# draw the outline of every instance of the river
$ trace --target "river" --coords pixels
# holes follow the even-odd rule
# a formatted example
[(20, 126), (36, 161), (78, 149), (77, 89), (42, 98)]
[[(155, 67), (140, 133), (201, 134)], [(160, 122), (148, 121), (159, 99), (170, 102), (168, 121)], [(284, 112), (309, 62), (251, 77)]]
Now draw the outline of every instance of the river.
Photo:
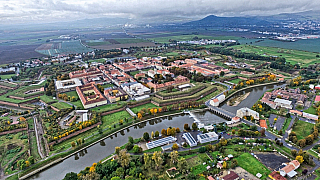
[[(77, 173), (84, 169), (85, 167), (90, 166), (94, 163), (97, 162), (113, 153), (116, 146), (121, 146), (128, 141), (128, 136), (132, 136), (133, 138), (137, 138), (142, 137), (144, 132), (149, 132), (150, 135), (152, 131), (160, 131), (169, 127), (178, 127), (182, 130), (185, 123), (191, 124), (194, 122), (194, 118), (190, 118), (188, 114), (183, 114), (170, 117), (162, 118), (143, 123), (138, 126), (129, 128), (121, 133), (117, 134), (111, 138), (107, 138), (102, 142), (98, 143), (75, 155), (31, 177), (30, 179), (41, 179), (50, 180), (63, 179), (66, 173), (71, 172), (75, 172)], [(281, 86), (273, 85), (269, 85), (271, 86), (258, 87), (244, 91), (239, 93), (251, 92), (250, 95), (237, 106), (229, 106), (225, 104), (221, 107), (231, 112), (236, 113), (236, 110), (243, 107), (251, 107), (264, 93), (265, 91)], [(198, 113), (194, 113), (197, 118), (208, 122), (210, 119), (210, 123), (217, 123), (225, 121), (221, 118), (208, 111), (206, 112)]]

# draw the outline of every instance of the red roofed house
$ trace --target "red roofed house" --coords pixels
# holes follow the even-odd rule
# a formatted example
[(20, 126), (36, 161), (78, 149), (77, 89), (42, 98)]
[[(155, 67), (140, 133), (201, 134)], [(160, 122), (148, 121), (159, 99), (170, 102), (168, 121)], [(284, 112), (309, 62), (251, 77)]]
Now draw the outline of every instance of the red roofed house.
[(314, 102), (316, 103), (320, 101), (320, 95), (317, 95)]
[(177, 86), (185, 84), (190, 83), (190, 80), (186, 77), (180, 75), (173, 81), (168, 82), (161, 84), (155, 84), (151, 82), (148, 82), (147, 84), (150, 88), (154, 88), (154, 92), (160, 91), (165, 89), (170, 86)]
[(284, 177), (287, 175), (291, 178), (295, 176), (298, 173), (293, 170), (295, 170), (299, 168), (300, 164), (297, 160), (294, 160), (292, 161), (286, 166), (281, 169), (280, 170), (280, 175)]
[(208, 180), (215, 180), (212, 176), (208, 176)]
[(260, 127), (263, 128), (267, 129), (267, 127), (266, 120), (261, 119), (259, 122), (260, 122)]
[(287, 180), (285, 177), (281, 176), (278, 172), (274, 171), (270, 174), (269, 173), (269, 177), (273, 180)]
[(239, 177), (236, 173), (232, 171), (228, 171), (228, 175), (227, 175), (223, 177), (222, 176), (222, 180), (238, 180), (239, 178)]
[(95, 83), (90, 83), (85, 85), (76, 87), (76, 90), (79, 97), (82, 103), (84, 108), (86, 109), (102, 105), (107, 104), (108, 102), (107, 100), (97, 88), (94, 84)]

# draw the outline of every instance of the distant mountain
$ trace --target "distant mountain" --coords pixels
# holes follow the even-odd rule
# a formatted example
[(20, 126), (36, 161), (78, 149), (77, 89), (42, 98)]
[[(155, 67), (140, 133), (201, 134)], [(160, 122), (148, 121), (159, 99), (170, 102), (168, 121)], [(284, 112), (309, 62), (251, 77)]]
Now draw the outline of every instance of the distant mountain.
[(263, 16), (258, 16), (257, 18), (269, 21), (286, 21), (295, 20), (299, 21), (312, 20), (320, 20), (320, 11), (303, 11), (305, 12), (291, 13), (282, 13), (277, 15)]
[(249, 26), (268, 26), (272, 23), (265, 20), (256, 18), (257, 17), (219, 17), (214, 15), (210, 15), (198, 21), (193, 21), (186, 23), (182, 24), (188, 26), (205, 26), (224, 27), (230, 27)]

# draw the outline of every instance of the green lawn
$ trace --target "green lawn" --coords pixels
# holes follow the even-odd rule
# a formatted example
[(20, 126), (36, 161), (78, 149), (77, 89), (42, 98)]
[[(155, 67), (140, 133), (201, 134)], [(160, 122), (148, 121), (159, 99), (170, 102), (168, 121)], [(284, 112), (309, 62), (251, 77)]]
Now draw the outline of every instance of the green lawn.
[(317, 115), (317, 110), (311, 105), (308, 109), (304, 110), (304, 112), (312, 114)]
[(122, 44), (137, 43), (145, 42), (149, 42), (149, 41), (141, 39), (131, 38), (121, 38), (119, 39), (113, 39), (116, 40), (118, 42)]
[(241, 79), (234, 79), (230, 81), (228, 81), (232, 83), (237, 84), (241, 81), (243, 80)]
[(118, 103), (116, 104), (109, 104), (93, 108), (91, 110), (98, 112), (98, 113), (108, 111), (115, 109), (117, 109), (125, 106), (126, 104), (126, 102), (119, 102), (119, 105)]
[(71, 102), (70, 100), (70, 103), (74, 105), (79, 109), (84, 109), (84, 108), (76, 91), (68, 91), (70, 92), (66, 92), (67, 96), (71, 96), (70, 97), (74, 96), (77, 100), (78, 101)]
[(114, 124), (119, 122), (120, 119), (121, 121), (121, 118), (124, 122), (125, 123), (124, 119), (127, 118), (131, 118), (130, 114), (126, 111), (122, 111), (114, 113), (104, 116), (102, 116), (102, 120), (103, 124), (101, 125), (103, 129)]
[(290, 118), (286, 118), (285, 122), (282, 128), (283, 132), (288, 129), (289, 126), (292, 119), (291, 116)]
[(241, 167), (250, 173), (254, 175), (255, 175), (258, 173), (262, 174), (261, 180), (262, 179), (267, 179), (268, 175), (272, 172), (270, 170), (261, 163), (258, 160), (248, 153), (243, 153), (243, 154), (236, 158), (240, 167)]
[(114, 84), (105, 84), (101, 86), (104, 88), (114, 87)]
[(307, 136), (311, 134), (312, 130), (314, 125), (313, 124), (298, 120), (296, 125), (295, 124), (292, 131), (294, 131), (296, 133), (298, 140), (303, 139)]
[(212, 85), (218, 88), (217, 89), (215, 92), (213, 92), (206, 96), (198, 100), (199, 101), (206, 101), (214, 97), (225, 90), (226, 90), (226, 87), (223, 87), (219, 85)]
[(132, 108), (130, 108), (133, 112), (137, 114), (140, 110), (144, 108), (148, 109), (149, 108), (156, 108), (154, 107), (158, 108), (159, 107), (151, 103), (147, 103), (149, 104), (146, 104)]
[(15, 74), (8, 74), (4, 75), (0, 75), (1, 79), (2, 80), (9, 79), (13, 76), (15, 76)]
[(130, 74), (132, 76), (134, 76), (140, 72), (140, 70), (135, 70), (137, 71), (131, 71)]
[(58, 100), (53, 99), (53, 97), (45, 95), (42, 95), (41, 97), (40, 95), (40, 99), (46, 103), (58, 102), (56, 101)]
[(260, 46), (244, 45), (240, 45), (238, 46), (234, 46), (233, 48), (240, 50), (243, 52), (254, 53), (261, 55), (268, 56), (280, 56), (286, 58), (286, 61), (291, 63), (292, 64), (301, 63), (302, 66), (307, 66), (314, 63), (319, 62), (319, 58), (316, 58), (317, 53), (310, 52), (297, 50), (286, 49), (270, 47)]
[(60, 109), (64, 109), (72, 107), (72, 106), (69, 105), (69, 104), (62, 102), (58, 102), (51, 105), (54, 107), (57, 107), (55, 108), (62, 110)]

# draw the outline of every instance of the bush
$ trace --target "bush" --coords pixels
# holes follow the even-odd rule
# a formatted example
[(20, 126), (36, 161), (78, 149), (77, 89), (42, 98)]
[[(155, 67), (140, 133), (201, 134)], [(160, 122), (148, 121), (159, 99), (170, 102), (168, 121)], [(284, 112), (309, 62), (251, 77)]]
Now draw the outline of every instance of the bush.
[(207, 147), (203, 146), (199, 148), (199, 153), (203, 153), (206, 152), (206, 148)]

